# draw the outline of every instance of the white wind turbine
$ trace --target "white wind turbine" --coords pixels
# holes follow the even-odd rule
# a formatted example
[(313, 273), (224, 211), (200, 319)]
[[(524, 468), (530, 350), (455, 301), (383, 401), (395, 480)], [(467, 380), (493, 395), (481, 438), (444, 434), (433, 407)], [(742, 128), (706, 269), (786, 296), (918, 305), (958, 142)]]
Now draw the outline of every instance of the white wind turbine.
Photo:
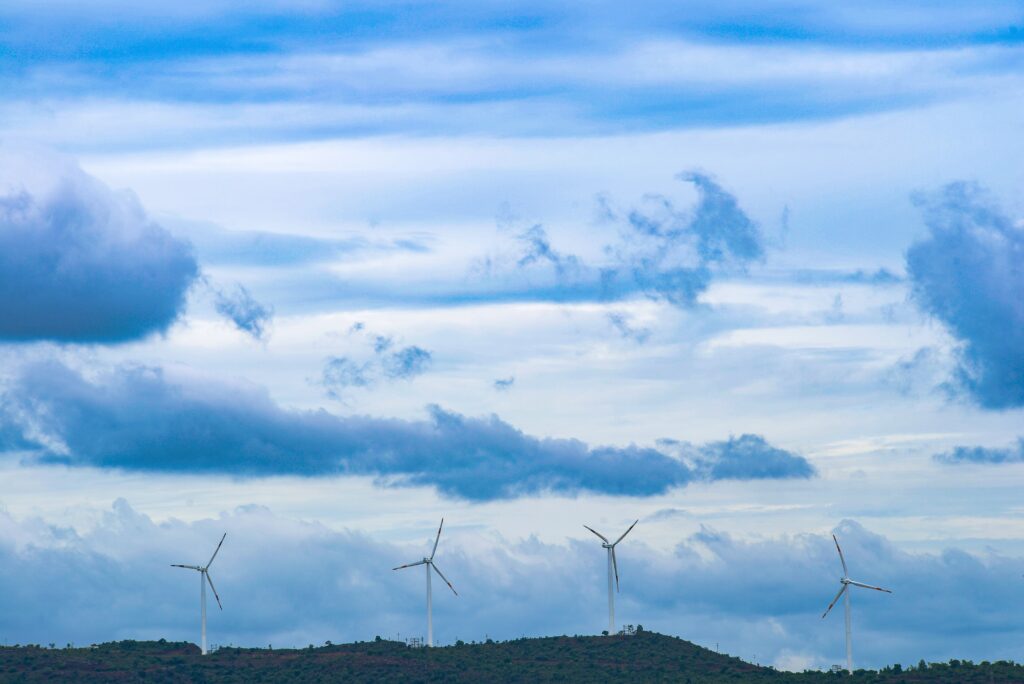
[(617, 562), (615, 554), (615, 546), (623, 540), (638, 522), (637, 519), (614, 543), (610, 543), (607, 538), (602, 535), (591, 527), (585, 525), (583, 526), (602, 540), (602, 545), (607, 551), (608, 595), (609, 625), (608, 632), (609, 636), (615, 633), (615, 629), (613, 579), (614, 574), (614, 589), (618, 592), (619, 584), (619, 580), (617, 568)]
[(432, 586), (431, 567), (435, 571), (448, 586), (457, 597), (457, 592), (433, 561), (434, 556), (436, 552), (444, 522), (442, 518), (431, 554), (419, 561), (403, 565), (393, 568), (393, 570), (397, 570), (421, 565), (425, 565), (426, 575), (427, 623), (427, 646), (433, 647), (432, 606)]
[(847, 566), (842, 552), (834, 533), (833, 537), (843, 568), (843, 576), (840, 580), (841, 588), (822, 616), (823, 620), (841, 597), (845, 595), (845, 617), (846, 637), (847, 669), (849, 673), (853, 674), (852, 659), (851, 626), (850, 585), (854, 586), (888, 593), (892, 593), (890, 590), (858, 582), (849, 578)]
[(208, 572), (209, 565), (211, 565), (226, 537), (225, 532), (208, 562), (205, 566), (200, 566), (177, 564), (172, 564), (172, 567), (177, 567), (194, 570), (200, 572), (201, 596), (201, 654), (207, 655), (206, 620), (206, 583), (209, 583), (210, 587), (213, 592), (219, 607), (222, 611), (222, 606), (218, 595)]

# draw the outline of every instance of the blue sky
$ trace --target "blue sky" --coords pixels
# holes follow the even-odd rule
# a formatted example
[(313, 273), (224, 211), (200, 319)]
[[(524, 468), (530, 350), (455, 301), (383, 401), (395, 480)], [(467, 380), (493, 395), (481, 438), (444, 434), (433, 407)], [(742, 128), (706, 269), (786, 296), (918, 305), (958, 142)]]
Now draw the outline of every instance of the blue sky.
[(1017, 2), (861, 4), (855, 10), (822, 2), (562, 6), (496, 3), (151, 3), (8, 2), (0, 10), (0, 357), (0, 576), (21, 579), (0, 600), (0, 632), (8, 642), (79, 643), (124, 638), (195, 638), (195, 587), (166, 566), (200, 556), (227, 530), (218, 583), (226, 609), (210, 619), (215, 643), (291, 645), (422, 633), (421, 585), (388, 569), (419, 554), (445, 515), (444, 568), (462, 595), (434, 601), (440, 641), (602, 630), (601, 557), (583, 523), (611, 532), (641, 519), (623, 551), (619, 618), (784, 668), (827, 667), (843, 658), (841, 619), (819, 620), (839, 576), (829, 533), (840, 534), (858, 578), (894, 589), (893, 597), (855, 597), (856, 662), (1019, 658), (1020, 629), (1012, 607), (1024, 598), (1020, 486), (1024, 473), (1024, 172), (1021, 127), (1024, 14)]

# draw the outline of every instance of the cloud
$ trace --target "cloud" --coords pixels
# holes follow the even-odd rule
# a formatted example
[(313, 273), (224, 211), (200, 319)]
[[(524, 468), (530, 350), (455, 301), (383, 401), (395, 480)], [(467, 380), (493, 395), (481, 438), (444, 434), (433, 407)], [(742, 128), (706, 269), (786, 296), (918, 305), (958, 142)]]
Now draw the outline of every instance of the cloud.
[(937, 194), (916, 196), (915, 201), (923, 209), (929, 236), (908, 249), (907, 266), (915, 300), (922, 309), (942, 322), (960, 344), (953, 385), (986, 409), (1003, 409), (1024, 406), (1024, 290), (1024, 228), (1015, 225), (992, 199), (975, 183), (958, 182), (947, 185)]
[[(538, 438), (524, 433), (496, 416), (468, 417), (434, 406), (428, 407), (429, 421), (416, 421), (358, 416), (337, 416), (324, 411), (298, 411), (280, 407), (261, 389), (187, 377), (171, 377), (164, 369), (140, 366), (121, 366), (89, 378), (54, 361), (26, 365), (0, 402), (0, 435), (10, 440), (1, 446), (8, 450), (23, 449), (26, 442), (33, 445), (39, 462), (158, 472), (216, 472), (247, 476), (352, 474), (378, 476), (382, 485), (431, 486), (448, 496), (476, 500), (503, 499), (551, 491), (566, 494), (589, 492), (628, 496), (658, 495), (697, 479), (787, 477), (807, 477), (812, 470), (802, 457), (770, 447), (760, 438), (749, 436), (701, 451), (694, 466), (662, 450), (632, 445), (626, 447), (590, 446), (576, 439)], [(340, 363), (337, 373), (360, 373)]]
[[(544, 228), (536, 224), (516, 237), (527, 246), (515, 264), (521, 269), (542, 264), (551, 266), (557, 279), (553, 290), (558, 298), (576, 297), (616, 299), (640, 292), (649, 298), (684, 308), (694, 307), (717, 274), (744, 272), (748, 265), (765, 257), (765, 243), (759, 227), (740, 207), (736, 198), (705, 173), (690, 171), (677, 175), (678, 179), (692, 184), (697, 192), (697, 204), (690, 210), (679, 210), (668, 197), (648, 194), (640, 207), (624, 210), (614, 209), (605, 195), (598, 195), (598, 220), (620, 225), (619, 241), (604, 246), (604, 263), (588, 265), (581, 257), (553, 249)], [(489, 261), (483, 271), (490, 271), (493, 266)]]
[[(389, 571), (394, 565), (419, 557), (430, 547), (433, 521), (422, 523), (419, 543), (397, 544), (380, 541), (365, 532), (288, 519), (260, 506), (244, 506), (211, 519), (155, 521), (120, 499), (83, 532), (35, 518), (16, 518), (0, 511), (0, 577), (11, 578), (0, 600), (0, 627), (9, 642), (86, 644), (124, 638), (198, 640), (198, 596), (194, 575), (168, 565), (205, 561), (223, 532), (228, 536), (211, 572), (225, 607), (208, 615), (209, 637), (214, 644), (286, 647), (423, 634), (423, 576)], [(821, 533), (747, 540), (705, 527), (665, 552), (645, 544), (646, 520), (617, 549), (621, 586), (616, 605), (618, 619), (709, 645), (720, 642), (722, 651), (771, 663), (797, 650), (819, 668), (840, 661), (844, 652), (841, 614), (823, 622), (819, 616), (837, 588), (841, 570), (830, 535)], [(857, 664), (875, 667), (895, 662), (1008, 659), (1018, 652), (1022, 631), (1015, 609), (1024, 597), (1018, 560), (990, 553), (978, 557), (952, 548), (935, 554), (909, 553), (853, 521), (843, 521), (836, 529), (854, 577), (894, 589), (892, 596), (862, 591), (855, 599)], [(581, 537), (558, 543), (480, 535), (450, 517), (436, 558), (461, 595), (434, 594), (434, 626), (439, 643), (561, 634), (596, 634), (607, 625), (604, 550), (581, 528)]]
[(346, 357), (329, 357), (325, 363), (322, 373), (321, 383), (326, 389), (328, 396), (337, 399), (342, 399), (344, 389), (351, 387), (368, 387), (373, 383), (372, 371), (369, 363), (359, 363)]
[(510, 376), (507, 378), (501, 378), (493, 380), (493, 386), (496, 391), (503, 392), (509, 391), (513, 386), (515, 382), (515, 376)]
[(385, 356), (381, 365), (383, 373), (386, 377), (394, 379), (408, 379), (424, 373), (432, 361), (432, 354), (423, 348), (413, 345), (401, 349)]
[(114, 192), (70, 162), (41, 154), (30, 159), (4, 154), (0, 162), (0, 339), (27, 341), (44, 339), (65, 342), (116, 343), (166, 331), (183, 311), (188, 290), (198, 278), (199, 269), (189, 244), (177, 239), (147, 217), (139, 202), (128, 192)]
[(651, 334), (651, 329), (644, 327), (634, 327), (629, 324), (629, 315), (616, 312), (611, 312), (607, 314), (607, 318), (610, 323), (619, 333), (623, 338), (631, 340), (639, 344), (644, 344), (649, 338)]
[[(409, 380), (427, 372), (434, 358), (431, 352), (416, 345), (410, 345), (394, 350), (395, 340), (392, 336), (373, 335), (370, 344), (374, 356), (366, 360), (359, 361), (346, 356), (329, 357), (325, 362), (320, 383), (325, 387), (328, 397), (344, 401), (345, 390), (352, 387), (369, 388), (384, 380)], [(363, 323), (357, 322), (349, 330), (349, 336), (362, 333), (367, 329)]]
[(693, 184), (698, 194), (697, 205), (690, 211), (678, 210), (670, 199), (660, 195), (647, 196), (643, 205), (621, 214), (612, 212), (612, 217), (624, 225), (621, 244), (607, 248), (614, 261), (602, 273), (603, 284), (610, 289), (618, 281), (631, 280), (648, 297), (682, 307), (694, 307), (698, 298), (709, 286), (715, 271), (743, 270), (747, 264), (762, 259), (765, 252), (763, 237), (756, 223), (743, 212), (735, 198), (708, 175), (693, 170), (678, 175), (679, 180)]
[(768, 443), (761, 435), (745, 434), (738, 437), (730, 437), (728, 440), (710, 443), (699, 448), (696, 455), (697, 470), (708, 480), (733, 479), (794, 478), (809, 478), (815, 476), (815, 470), (805, 459), (791, 452), (774, 447)]
[(935, 455), (934, 459), (939, 462), (952, 465), (959, 464), (996, 464), (1024, 462), (1024, 438), (1019, 438), (1016, 445), (1004, 448), (975, 447), (957, 446), (952, 451)]
[(259, 340), (263, 339), (268, 325), (273, 317), (273, 309), (263, 305), (256, 301), (245, 287), (237, 283), (234, 291), (229, 293), (219, 290), (215, 290), (215, 308), (218, 313), (227, 318), (240, 330)]
[(517, 266), (521, 268), (542, 262), (550, 264), (559, 278), (575, 274), (580, 271), (582, 264), (581, 260), (575, 255), (562, 253), (554, 249), (551, 245), (545, 229), (540, 225), (534, 225), (516, 237), (524, 246), (524, 250), (517, 262)]

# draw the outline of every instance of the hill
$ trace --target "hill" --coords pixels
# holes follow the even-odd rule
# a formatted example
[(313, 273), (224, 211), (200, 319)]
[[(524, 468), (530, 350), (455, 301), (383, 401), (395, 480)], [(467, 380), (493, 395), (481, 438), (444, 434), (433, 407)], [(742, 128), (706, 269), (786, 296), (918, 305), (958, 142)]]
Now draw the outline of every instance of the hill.
[(706, 649), (681, 639), (650, 632), (608, 637), (556, 637), (457, 645), (430, 649), (411, 648), (399, 642), (383, 640), (301, 649), (272, 649), (222, 648), (203, 658), (195, 645), (186, 643), (122, 641), (85, 648), (48, 649), (35, 646), (0, 647), (0, 682), (207, 682), (212, 683), (305, 682), (659, 682), (706, 684), (745, 682), (814, 683), (839, 681), (903, 684), (934, 682), (1024, 682), (1024, 667), (1009, 663), (974, 664), (960, 661), (907, 668), (892, 667), (879, 671), (857, 671), (852, 678), (844, 674), (813, 672), (797, 674), (780, 672)]

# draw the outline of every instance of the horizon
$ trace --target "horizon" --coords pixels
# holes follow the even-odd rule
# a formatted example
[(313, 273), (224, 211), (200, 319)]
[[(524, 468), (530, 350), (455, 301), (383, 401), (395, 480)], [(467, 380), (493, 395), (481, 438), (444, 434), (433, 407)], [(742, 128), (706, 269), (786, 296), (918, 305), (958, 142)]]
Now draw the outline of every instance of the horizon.
[(793, 671), (845, 662), (843, 615), (821, 616), (844, 574), (830, 537), (837, 534), (852, 576), (894, 591), (853, 595), (853, 665), (1021, 659), (1024, 625), (1014, 609), (1024, 598), (1024, 164), (1024, 6), (1004, 0), (840, 7), (818, 0), (795, 0), (769, 8), (739, 1), (689, 7), (475, 3), (198, 2), (15, 1), (0, 8), (0, 555), (0, 637), (9, 642), (76, 643), (158, 638), (199, 642), (199, 596), (172, 563), (200, 563), (226, 532), (213, 577), (224, 607), (207, 615), (210, 643), (299, 645), (426, 630), (423, 578), (390, 569), (429, 550), (439, 520), (446, 520), (437, 560), (460, 595), (433, 591), (435, 639), (599, 633), (608, 624), (606, 553), (584, 525), (613, 536), (640, 520), (619, 548), (615, 619)]

